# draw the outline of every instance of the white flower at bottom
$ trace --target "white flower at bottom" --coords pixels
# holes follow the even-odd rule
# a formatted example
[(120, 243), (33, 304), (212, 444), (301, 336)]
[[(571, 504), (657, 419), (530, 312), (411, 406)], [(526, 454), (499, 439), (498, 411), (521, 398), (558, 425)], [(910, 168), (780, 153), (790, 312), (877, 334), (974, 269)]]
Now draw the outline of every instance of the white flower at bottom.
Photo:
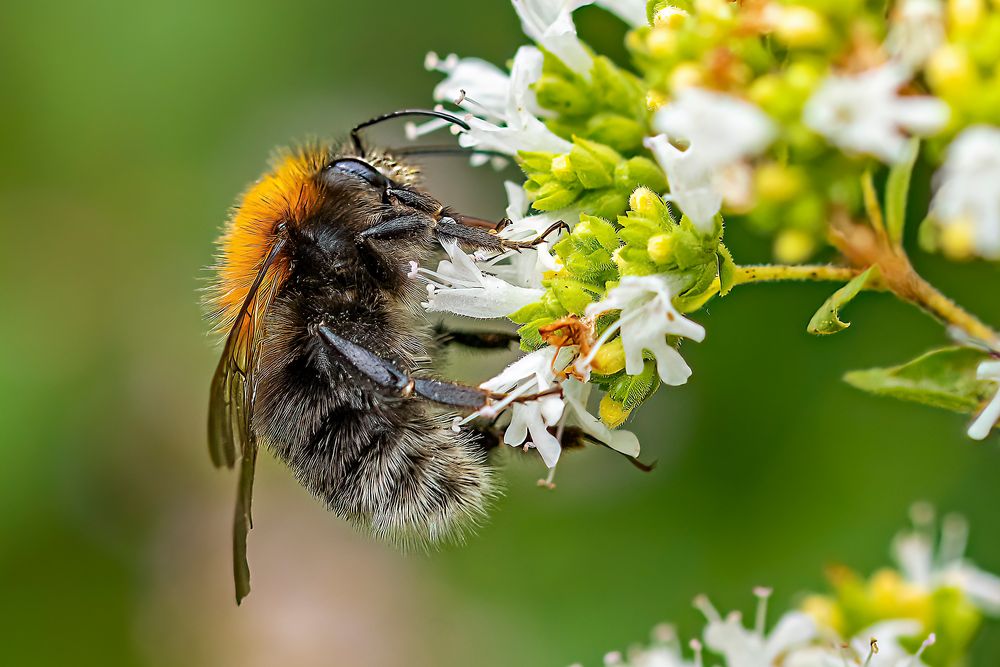
[(723, 619), (705, 596), (696, 599), (695, 605), (705, 616), (708, 622), (703, 637), (707, 648), (725, 657), (727, 667), (770, 667), (781, 664), (778, 660), (795, 649), (806, 646), (817, 637), (817, 628), (814, 621), (805, 613), (796, 611), (785, 614), (769, 633), (765, 633), (767, 600), (771, 593), (770, 589), (756, 589), (755, 593), (759, 599), (754, 629), (748, 629), (743, 626), (741, 614), (733, 611)]
[(968, 225), (971, 230), (973, 248), (980, 256), (990, 259), (1000, 259), (1000, 173), (1000, 128), (984, 125), (977, 125), (964, 130), (949, 146), (945, 161), (937, 175), (939, 186), (932, 203), (932, 213), (941, 225)]
[(431, 312), (449, 312), (475, 318), (501, 318), (539, 299), (544, 294), (544, 290), (513, 285), (495, 276), (485, 273), (470, 256), (460, 249), (457, 240), (448, 240), (441, 243), (450, 259), (440, 261), (436, 272), (414, 266), (410, 275), (415, 278), (419, 276), (428, 282), (428, 299), (424, 306)]
[(968, 429), (968, 435), (974, 439), (981, 440), (986, 438), (1000, 419), (1000, 360), (982, 361), (977, 370), (977, 377), (981, 380), (987, 380), (998, 383), (997, 392), (987, 405), (980, 413)]
[(644, 363), (643, 354), (646, 350), (654, 356), (661, 381), (669, 385), (679, 385), (685, 383), (691, 374), (691, 370), (677, 350), (667, 343), (666, 335), (682, 336), (699, 342), (704, 339), (705, 331), (702, 326), (682, 316), (672, 305), (673, 287), (668, 279), (661, 275), (645, 276), (624, 276), (618, 286), (610, 290), (604, 300), (589, 305), (585, 312), (589, 318), (611, 310), (621, 310), (620, 318), (604, 331), (587, 357), (577, 362), (577, 370), (585, 373), (600, 347), (619, 329), (625, 354), (625, 372), (632, 376), (642, 372)]
[[(530, 402), (513, 404), (511, 420), (505, 431), (504, 443), (513, 446), (527, 444), (536, 448), (547, 466), (552, 469), (558, 461), (561, 450), (560, 442), (547, 428), (557, 425), (563, 414), (564, 406), (563, 398), (552, 394)], [(481, 384), (481, 388), (494, 392), (506, 392), (508, 396), (494, 405), (480, 411), (485, 417), (495, 414), (521, 396), (543, 392), (557, 385), (553, 367), (557, 362), (557, 348), (545, 347), (522, 357), (505, 368), (499, 375)]]
[(942, 522), (940, 540), (936, 549), (933, 538), (934, 524), (934, 508), (925, 503), (916, 503), (910, 511), (915, 526), (914, 530), (902, 532), (895, 537), (892, 547), (893, 555), (905, 579), (929, 595), (941, 587), (952, 587), (958, 589), (977, 607), (987, 615), (1000, 616), (1000, 577), (979, 569), (964, 557), (968, 534), (967, 520), (958, 515), (947, 515)]
[(845, 645), (827, 646), (813, 646), (794, 651), (786, 657), (781, 667), (842, 667), (846, 665), (864, 665), (868, 667), (927, 667), (920, 659), (921, 654), (936, 640), (933, 634), (923, 643), (916, 654), (909, 653), (901, 646), (900, 639), (910, 637), (920, 632), (922, 626), (920, 622), (909, 619), (901, 619), (880, 622), (868, 627), (860, 632)]
[(940, 130), (948, 120), (949, 108), (943, 101), (930, 96), (900, 96), (897, 91), (912, 77), (906, 67), (892, 61), (879, 67), (854, 75), (829, 75), (809, 99), (803, 111), (804, 123), (842, 149), (875, 156), (888, 163), (898, 162), (905, 157), (907, 138), (903, 131), (920, 136), (930, 135)]

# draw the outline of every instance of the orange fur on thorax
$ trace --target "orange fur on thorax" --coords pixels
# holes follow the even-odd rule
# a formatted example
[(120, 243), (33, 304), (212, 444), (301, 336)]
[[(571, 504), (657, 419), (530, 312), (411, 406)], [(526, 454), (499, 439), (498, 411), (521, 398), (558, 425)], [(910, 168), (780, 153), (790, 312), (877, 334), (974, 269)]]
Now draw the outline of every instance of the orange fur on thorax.
[[(256, 182), (245, 192), (234, 209), (218, 242), (219, 248), (216, 280), (208, 302), (219, 329), (225, 333), (232, 327), (255, 279), (277, 238), (276, 228), (282, 222), (293, 225), (301, 222), (318, 210), (322, 197), (315, 178), (328, 159), (329, 150), (316, 146), (282, 154), (275, 160), (271, 171)], [(287, 259), (279, 256), (272, 264), (258, 291), (258, 301), (274, 293), (287, 277), (289, 269)]]

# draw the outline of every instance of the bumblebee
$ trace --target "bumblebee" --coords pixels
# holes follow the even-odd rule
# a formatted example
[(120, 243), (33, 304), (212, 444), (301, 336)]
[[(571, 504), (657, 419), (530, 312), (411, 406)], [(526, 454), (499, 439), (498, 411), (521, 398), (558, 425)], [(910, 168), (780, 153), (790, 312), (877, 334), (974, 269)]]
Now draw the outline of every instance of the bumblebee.
[[(419, 170), (393, 153), (365, 147), (360, 130), (383, 121), (407, 115), (436, 116), (468, 130), (463, 120), (441, 111), (405, 110), (381, 116), (355, 127), (343, 146), (312, 144), (279, 153), (269, 172), (242, 194), (218, 242), (219, 254), (208, 304), (226, 344), (210, 387), (209, 430), (210, 453), (215, 466), (240, 467), (234, 527), (234, 572), (238, 604), (248, 593), (250, 576), (246, 555), (255, 464), (261, 442), (287, 465), (299, 481), (338, 515), (376, 536), (404, 544), (433, 543), (459, 535), (479, 518), (496, 487), (486, 454), (499, 440), (490, 428), (452, 430), (452, 411), (474, 411), (503, 396), (478, 388), (437, 379), (426, 370), (435, 342), (417, 313), (422, 292), (408, 276), (411, 262), (426, 261), (443, 240), (457, 239), (464, 247), (498, 252), (531, 246), (544, 238), (517, 242), (503, 239), (490, 222), (456, 213), (420, 188)], [(478, 346), (509, 346), (517, 336), (457, 334), (450, 338)]]

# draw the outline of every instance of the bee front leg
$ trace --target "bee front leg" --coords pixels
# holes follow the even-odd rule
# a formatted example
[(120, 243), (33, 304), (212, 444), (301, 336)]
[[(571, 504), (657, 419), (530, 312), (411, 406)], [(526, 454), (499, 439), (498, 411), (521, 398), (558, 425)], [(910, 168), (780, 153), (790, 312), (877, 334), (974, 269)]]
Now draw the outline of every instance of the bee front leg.
[(534, 247), (547, 240), (550, 235), (559, 231), (569, 231), (570, 227), (564, 222), (560, 221), (551, 225), (543, 232), (534, 238), (522, 241), (517, 241), (500, 237), (495, 230), (488, 231), (479, 227), (472, 227), (459, 223), (454, 218), (446, 217), (438, 221), (435, 231), (440, 236), (451, 238), (475, 247), (500, 252), (507, 250), (517, 250)]

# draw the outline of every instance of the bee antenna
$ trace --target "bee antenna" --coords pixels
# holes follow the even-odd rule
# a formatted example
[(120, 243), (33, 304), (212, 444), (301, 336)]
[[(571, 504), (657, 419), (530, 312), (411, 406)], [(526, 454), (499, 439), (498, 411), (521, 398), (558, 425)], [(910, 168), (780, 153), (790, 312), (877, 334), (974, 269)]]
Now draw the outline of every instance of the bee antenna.
[(366, 153), (360, 134), (361, 130), (388, 120), (409, 116), (423, 116), (439, 118), (458, 126), (465, 130), (470, 130), (470, 125), (460, 118), (444, 111), (424, 109), (404, 109), (381, 115), (359, 124), (351, 130), (350, 135), (353, 144), (358, 153), (362, 155)]
[(395, 156), (447, 155), (448, 156), (459, 156), (482, 155), (493, 157), (498, 157), (509, 158), (510, 156), (504, 153), (498, 151), (473, 149), (455, 146), (439, 146), (435, 145), (427, 146), (418, 146), (407, 146), (388, 149), (388, 153)]

